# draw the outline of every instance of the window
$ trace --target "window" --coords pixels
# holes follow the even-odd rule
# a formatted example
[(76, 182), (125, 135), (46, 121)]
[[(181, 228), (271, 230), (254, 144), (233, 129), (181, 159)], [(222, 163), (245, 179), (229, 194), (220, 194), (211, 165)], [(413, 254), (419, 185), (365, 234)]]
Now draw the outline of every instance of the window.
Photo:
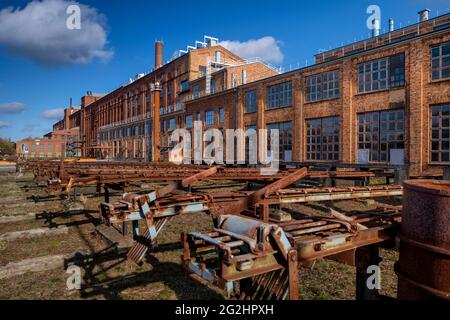
[(199, 111), (197, 114), (197, 121), (201, 121), (201, 114)]
[(193, 98), (196, 99), (200, 97), (200, 92), (199, 85), (195, 85), (194, 87), (193, 85)]
[(314, 160), (337, 161), (339, 160), (339, 132), (340, 128), (339, 117), (328, 117), (326, 118), (321, 118), (306, 121), (306, 156), (307, 160)]
[(232, 88), (235, 88), (237, 85), (237, 76), (236, 74), (232, 74)]
[(252, 113), (257, 111), (257, 93), (255, 89), (254, 91), (252, 91), (246, 92), (246, 100), (245, 109), (247, 113)]
[(163, 132), (167, 131), (166, 130), (166, 122), (164, 119), (162, 122), (162, 127), (161, 125), (162, 131)]
[(219, 108), (219, 122), (222, 126), (224, 124), (225, 120), (225, 115), (224, 108)]
[(397, 55), (364, 63), (358, 65), (358, 92), (361, 93), (382, 90), (389, 88), (399, 87), (404, 86), (405, 82), (404, 75), (404, 53)]
[[(269, 145), (270, 147), (270, 131), (275, 129), (279, 129), (279, 161), (292, 162), (292, 122), (281, 122), (279, 123), (272, 123), (267, 125)], [(267, 149), (270, 150), (270, 148)]]
[(49, 143), (47, 147), (47, 157), (49, 157), (49, 158), (53, 156), (53, 148), (51, 143)]
[(171, 118), (169, 121), (169, 130), (171, 131), (175, 130), (175, 118)]
[(283, 83), (277, 85), (271, 86), (267, 88), (267, 108), (272, 109), (292, 106), (292, 82), (291, 81)]
[(181, 87), (181, 92), (184, 92), (189, 90), (189, 80), (186, 80), (182, 81), (180, 85)]
[(207, 69), (206, 66), (199, 66), (199, 77), (203, 77), (206, 76)]
[[(246, 133), (245, 140), (245, 162), (248, 164), (257, 164), (255, 163), (250, 163), (250, 160), (257, 160), (255, 159), (251, 159), (250, 156), (250, 145), (252, 142), (250, 135), (254, 133), (255, 137), (256, 140), (257, 138), (257, 126), (255, 125), (249, 125), (245, 126), (245, 128)], [(255, 147), (251, 150), (257, 153), (257, 148), (258, 147), (252, 146)], [(256, 158), (257, 158), (257, 154), (256, 155), (252, 155)]]
[(432, 115), (431, 122), (431, 162), (450, 162), (450, 105), (441, 105), (439, 106), (433, 106), (431, 109)]
[(221, 61), (221, 53), (220, 51), (216, 51), (215, 54), (215, 62), (216, 62), (220, 63)]
[(186, 129), (191, 129), (192, 127), (192, 122), (193, 118), (192, 115), (187, 115), (185, 121), (186, 125)]
[(205, 122), (206, 126), (213, 126), (214, 124), (214, 111), (207, 111), (205, 114)]
[(391, 88), (404, 86), (405, 82), (404, 65), (404, 54), (399, 54), (394, 56), (390, 57), (389, 68), (390, 77), (390, 81), (389, 85)]
[(306, 98), (308, 102), (318, 101), (319, 100), (332, 98), (339, 97), (340, 92), (339, 85), (339, 81), (340, 73), (338, 69), (334, 71), (328, 72), (316, 75), (310, 76), (306, 78)]
[(390, 110), (388, 111), (363, 113), (358, 115), (358, 148), (362, 150), (369, 150), (369, 161), (378, 162), (386, 162), (390, 161), (390, 149), (404, 149), (404, 110)]
[(432, 80), (437, 80), (446, 79), (450, 78), (450, 42), (447, 42), (431, 49), (431, 60), (432, 76)]
[(210, 88), (211, 94), (217, 93), (216, 92), (216, 81), (215, 79), (211, 79), (211, 83)]
[(242, 70), (242, 84), (246, 84), (247, 82), (247, 72), (246, 70)]

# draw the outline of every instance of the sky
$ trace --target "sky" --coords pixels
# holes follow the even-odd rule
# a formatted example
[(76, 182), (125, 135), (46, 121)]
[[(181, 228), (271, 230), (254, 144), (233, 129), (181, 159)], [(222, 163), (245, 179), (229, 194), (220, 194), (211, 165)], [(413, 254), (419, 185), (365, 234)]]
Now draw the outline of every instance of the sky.
[[(62, 117), (62, 110), (69, 105), (71, 97), (75, 106), (79, 105), (81, 96), (90, 91), (97, 93), (107, 93), (122, 85), (137, 74), (148, 72), (154, 65), (154, 40), (164, 40), (164, 60), (169, 60), (177, 50), (183, 49), (208, 35), (218, 38), (223, 45), (246, 58), (258, 57), (287, 71), (313, 64), (314, 55), (320, 50), (333, 48), (369, 37), (371, 32), (367, 27), (367, 8), (371, 5), (378, 5), (381, 13), (381, 32), (387, 31), (390, 16), (395, 20), (395, 29), (418, 22), (418, 11), (427, 7), (431, 10), (430, 17), (450, 12), (450, 2), (446, 0), (376, 0), (304, 1), (292, 0), (226, 1), (178, 0), (164, 1), (142, 0), (91, 0), (46, 0), (20, 1), (0, 0), (0, 137), (16, 140), (31, 136), (41, 136), (51, 131), (52, 125)], [(80, 9), (81, 17), (79, 30), (72, 18), (75, 11), (71, 10), (67, 13), (68, 6), (76, 4)], [(66, 23), (69, 18), (72, 27), (68, 28)]]

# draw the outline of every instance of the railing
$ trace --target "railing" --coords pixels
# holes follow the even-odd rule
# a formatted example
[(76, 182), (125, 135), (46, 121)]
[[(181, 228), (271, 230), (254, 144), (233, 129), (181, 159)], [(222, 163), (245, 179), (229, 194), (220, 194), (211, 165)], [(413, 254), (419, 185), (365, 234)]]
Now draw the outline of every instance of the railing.
[(127, 119), (116, 122), (103, 126), (99, 127), (99, 131), (103, 131), (119, 127), (128, 125), (133, 123), (142, 121), (147, 120), (153, 118), (153, 114), (152, 112), (148, 112), (143, 115), (140, 115), (128, 118)]

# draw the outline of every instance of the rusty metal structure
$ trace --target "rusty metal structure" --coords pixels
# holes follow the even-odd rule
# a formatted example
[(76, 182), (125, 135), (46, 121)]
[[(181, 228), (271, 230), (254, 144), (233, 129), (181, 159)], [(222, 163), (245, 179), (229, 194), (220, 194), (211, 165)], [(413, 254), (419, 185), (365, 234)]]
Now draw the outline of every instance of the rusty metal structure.
[[(380, 208), (367, 212), (356, 212), (348, 216), (332, 211), (330, 217), (306, 216), (299, 214), (285, 221), (278, 221), (271, 213), (278, 210), (285, 204), (348, 199), (402, 196), (403, 189), (399, 186), (332, 188), (284, 189), (308, 176), (308, 171), (305, 167), (294, 171), (257, 191), (223, 192), (213, 194), (199, 193), (176, 193), (199, 179), (208, 178), (217, 173), (218, 168), (213, 167), (179, 182), (170, 183), (165, 187), (145, 195), (125, 194), (119, 202), (101, 204), (102, 216), (107, 226), (120, 225), (124, 237), (128, 229), (127, 224), (132, 224), (134, 243), (128, 253), (128, 259), (140, 264), (144, 257), (157, 243), (157, 239), (166, 224), (176, 215), (203, 212), (211, 215), (215, 228), (206, 234), (194, 232), (182, 236), (183, 244), (183, 263), (186, 273), (200, 281), (208, 281), (227, 291), (228, 296), (243, 299), (296, 299), (298, 295), (298, 268), (311, 265), (316, 259), (327, 258), (359, 267), (358, 277), (364, 279), (367, 265), (378, 259), (378, 246), (392, 246), (400, 221), (401, 208)], [(363, 280), (359, 280), (360, 298), (367, 298), (368, 294)], [(145, 228), (140, 233), (139, 221), (144, 221)]]
[(396, 271), (399, 278), (398, 285), (398, 299), (441, 299), (450, 300), (450, 181), (412, 180), (405, 182), (404, 211), (400, 237), (401, 241), (399, 261), (396, 266)]
[[(168, 162), (112, 162), (92, 161), (94, 162), (29, 160), (19, 164), (20, 171), (32, 171), (37, 181), (47, 183), (49, 191), (53, 193), (70, 192), (72, 188), (90, 185), (111, 187), (122, 186), (132, 182), (173, 181), (180, 181), (209, 168), (209, 166), (201, 165), (178, 165)], [(220, 166), (215, 174), (207, 177), (211, 180), (273, 181), (289, 176), (297, 168), (286, 168), (270, 175), (262, 174), (260, 168), (255, 168)], [(352, 168), (310, 168), (304, 178), (332, 180), (337, 179), (366, 181), (374, 176), (392, 178), (394, 173), (385, 170), (363, 171)]]
[[(373, 172), (336, 169), (332, 171), (306, 167), (285, 169), (272, 176), (262, 175), (259, 168), (246, 168), (219, 166), (210, 167), (190, 165), (176, 166), (170, 163), (90, 162), (29, 162), (25, 169), (33, 171), (37, 179), (55, 180), (68, 191), (72, 188), (89, 185), (103, 185), (106, 191), (116, 185), (125, 185), (131, 181), (155, 181), (159, 187), (145, 194), (123, 193), (120, 200), (110, 201), (108, 191), (100, 207), (103, 224), (97, 227), (97, 232), (104, 238), (126, 252), (128, 259), (139, 264), (158, 246), (158, 238), (170, 221), (176, 216), (202, 212), (210, 216), (214, 227), (208, 232), (189, 232), (181, 236), (183, 248), (182, 265), (187, 275), (202, 283), (208, 282), (225, 291), (228, 297), (242, 300), (297, 299), (301, 290), (298, 269), (313, 266), (317, 259), (328, 259), (356, 267), (356, 299), (379, 299), (378, 291), (367, 289), (367, 268), (380, 263), (379, 248), (393, 248), (397, 237), (401, 238), (400, 261), (394, 266), (399, 278), (399, 299), (449, 298), (449, 202), (449, 182), (415, 180), (406, 182), (404, 188), (399, 185), (356, 186), (342, 187), (307, 184), (312, 179), (324, 181), (338, 179), (359, 181), (378, 176), (390, 177), (390, 173), (382, 171)], [(312, 215), (292, 210), (290, 205), (295, 204), (357, 199), (401, 197), (405, 193), (403, 207), (378, 203), (372, 210), (342, 213), (332, 209), (325, 215)], [(207, 192), (200, 189), (192, 192), (194, 183), (206, 180), (214, 181), (223, 180), (248, 180), (258, 182), (261, 186), (255, 190)]]

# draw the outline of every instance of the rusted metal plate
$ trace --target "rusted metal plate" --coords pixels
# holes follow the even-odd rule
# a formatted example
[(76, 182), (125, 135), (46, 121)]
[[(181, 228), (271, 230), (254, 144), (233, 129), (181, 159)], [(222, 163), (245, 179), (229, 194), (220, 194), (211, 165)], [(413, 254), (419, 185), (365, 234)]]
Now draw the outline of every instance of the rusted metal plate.
[(403, 202), (404, 211), (401, 230), (400, 257), (396, 269), (399, 278), (398, 287), (398, 299), (443, 299), (450, 300), (450, 181), (412, 180), (404, 182), (405, 192)]

